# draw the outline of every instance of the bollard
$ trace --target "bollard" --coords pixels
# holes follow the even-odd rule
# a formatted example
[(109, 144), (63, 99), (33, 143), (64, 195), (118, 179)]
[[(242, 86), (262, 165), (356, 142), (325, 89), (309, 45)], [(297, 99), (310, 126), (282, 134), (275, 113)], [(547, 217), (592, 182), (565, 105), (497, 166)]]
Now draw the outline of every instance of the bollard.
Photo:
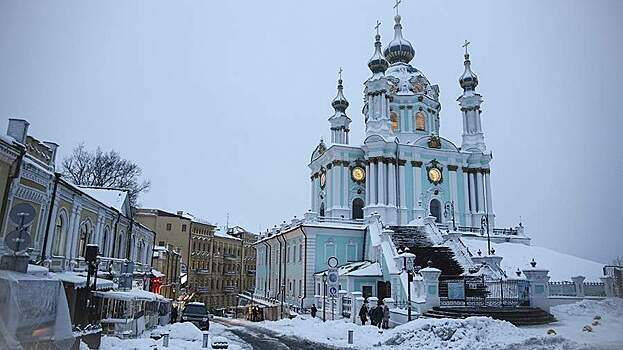
[(204, 332), (203, 335), (203, 341), (202, 348), (208, 348), (208, 342), (209, 334), (208, 332)]
[(353, 337), (354, 331), (352, 330), (348, 330), (348, 344), (353, 344)]
[(169, 335), (170, 334), (166, 333), (164, 334), (163, 335), (163, 347), (168, 347), (169, 345)]

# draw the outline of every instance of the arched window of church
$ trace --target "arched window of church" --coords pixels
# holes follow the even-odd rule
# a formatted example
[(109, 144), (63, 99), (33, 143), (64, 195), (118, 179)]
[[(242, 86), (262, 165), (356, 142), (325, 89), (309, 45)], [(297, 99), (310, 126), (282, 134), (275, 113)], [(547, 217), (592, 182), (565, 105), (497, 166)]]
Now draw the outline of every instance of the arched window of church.
[(80, 230), (79, 251), (79, 257), (84, 257), (86, 251), (86, 247), (89, 242), (91, 238), (91, 226), (89, 221), (85, 221), (81, 226)]
[(423, 112), (419, 111), (418, 111), (415, 116), (415, 118), (416, 130), (420, 131), (424, 131), (425, 129), (425, 116)]
[(319, 216), (324, 217), (325, 215), (325, 207), (324, 203), (321, 203), (320, 209), (319, 212)]
[(104, 228), (102, 241), (100, 250), (102, 255), (105, 256), (107, 256), (107, 250), (109, 235), (110, 228), (107, 226)]
[(398, 129), (398, 117), (396, 113), (396, 112), (391, 111), (393, 112), (390, 112), (390, 118), (392, 130), (397, 131)]
[(65, 210), (61, 210), (58, 215), (56, 222), (55, 232), (54, 236), (52, 254), (59, 256), (64, 255), (64, 244), (63, 244), (66, 240), (65, 236), (67, 224), (67, 215)]
[(435, 199), (432, 199), (430, 203), (430, 215), (434, 216), (436, 218), (435, 221), (437, 223), (441, 223), (441, 204), (439, 200)]
[(364, 201), (360, 198), (355, 198), (352, 203), (352, 219), (363, 219), (364, 214), (363, 213)]

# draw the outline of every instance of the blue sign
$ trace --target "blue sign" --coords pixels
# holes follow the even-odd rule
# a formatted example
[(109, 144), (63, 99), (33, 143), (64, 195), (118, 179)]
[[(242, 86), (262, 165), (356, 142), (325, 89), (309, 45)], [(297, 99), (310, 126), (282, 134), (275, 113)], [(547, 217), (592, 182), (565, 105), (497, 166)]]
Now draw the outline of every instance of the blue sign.
[(464, 283), (462, 282), (448, 282), (448, 300), (464, 300), (465, 298), (465, 294)]

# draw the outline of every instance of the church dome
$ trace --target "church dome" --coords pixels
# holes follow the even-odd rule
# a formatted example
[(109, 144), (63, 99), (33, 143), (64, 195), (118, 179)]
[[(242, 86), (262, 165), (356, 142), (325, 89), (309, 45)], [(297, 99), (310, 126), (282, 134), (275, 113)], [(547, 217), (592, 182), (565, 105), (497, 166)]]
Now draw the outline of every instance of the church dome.
[(338, 80), (337, 94), (335, 98), (333, 99), (331, 104), (332, 106), (336, 111), (336, 112), (340, 112), (344, 113), (348, 106), (349, 106), (349, 102), (348, 102), (343, 94), (343, 90), (342, 79)]
[(466, 53), (464, 56), (465, 59), (464, 63), (465, 69), (459, 80), (460, 86), (465, 90), (474, 90), (478, 84), (478, 79), (475, 73), (472, 72), (471, 67), (471, 63), (469, 59), (469, 54)]
[(415, 57), (415, 52), (411, 44), (408, 40), (404, 39), (402, 35), (402, 27), (400, 23), (401, 19), (400, 15), (396, 15), (395, 20), (394, 31), (395, 29), (394, 38), (389, 43), (384, 52), (385, 57), (390, 64), (393, 64), (399, 62), (408, 63)]
[(373, 73), (382, 73), (386, 71), (389, 65), (388, 61), (385, 58), (381, 52), (381, 48), (380, 35), (376, 33), (375, 40), (375, 51), (373, 55), (368, 62), (368, 66)]

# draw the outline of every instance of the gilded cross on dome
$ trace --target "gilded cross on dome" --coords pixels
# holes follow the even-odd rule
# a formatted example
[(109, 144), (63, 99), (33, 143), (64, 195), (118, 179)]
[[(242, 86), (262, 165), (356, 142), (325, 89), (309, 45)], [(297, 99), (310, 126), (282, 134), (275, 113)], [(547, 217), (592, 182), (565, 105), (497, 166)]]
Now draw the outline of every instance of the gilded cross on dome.
[(467, 40), (465, 40), (464, 44), (461, 46), (465, 48), (465, 55), (468, 55), (468, 45), (472, 44)]
[(377, 20), (376, 23), (375, 27), (376, 31), (376, 34), (379, 35), (379, 28), (381, 24), (381, 22)]
[(398, 8), (399, 4), (403, 1), (401, 0), (396, 0), (395, 5), (394, 4), (393, 8), (396, 9), (396, 15), (399, 15)]

